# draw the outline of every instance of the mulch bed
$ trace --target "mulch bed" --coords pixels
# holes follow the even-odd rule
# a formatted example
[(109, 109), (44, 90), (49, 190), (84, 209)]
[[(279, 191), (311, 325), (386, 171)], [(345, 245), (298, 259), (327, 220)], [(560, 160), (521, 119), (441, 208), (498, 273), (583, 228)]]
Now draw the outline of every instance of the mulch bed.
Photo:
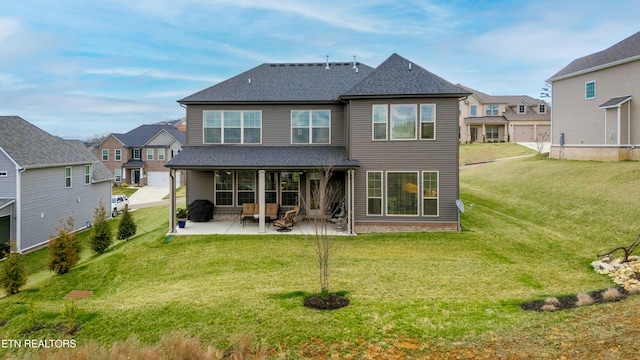
[(92, 295), (92, 291), (84, 290), (73, 290), (66, 295), (65, 295), (64, 299), (82, 299)]
[(325, 299), (319, 294), (314, 294), (305, 297), (303, 301), (304, 306), (310, 308), (322, 310), (333, 310), (342, 308), (347, 306), (351, 303), (349, 299), (340, 295), (335, 294), (331, 294)]
[[(538, 300), (521, 304), (521, 308), (524, 310), (541, 312), (545, 311), (557, 311), (575, 308), (577, 307), (578, 297), (577, 296), (571, 296), (557, 297), (552, 299), (557, 299), (558, 302), (546, 300)], [(596, 304), (619, 301), (627, 297), (629, 294), (623, 287), (617, 287), (620, 294), (619, 298), (611, 299), (604, 299), (603, 294), (609, 289), (605, 289), (587, 293), (593, 301), (591, 305)], [(548, 307), (544, 308), (547, 305), (553, 304), (553, 308)]]

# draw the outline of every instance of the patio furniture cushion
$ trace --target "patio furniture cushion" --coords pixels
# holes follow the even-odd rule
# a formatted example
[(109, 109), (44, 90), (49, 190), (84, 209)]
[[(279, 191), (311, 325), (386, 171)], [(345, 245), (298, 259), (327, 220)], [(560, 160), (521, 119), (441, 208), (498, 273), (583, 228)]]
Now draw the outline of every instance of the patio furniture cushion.
[(279, 206), (279, 204), (275, 203), (267, 203), (266, 205), (265, 214), (265, 218), (271, 221), (277, 220), (278, 216)]

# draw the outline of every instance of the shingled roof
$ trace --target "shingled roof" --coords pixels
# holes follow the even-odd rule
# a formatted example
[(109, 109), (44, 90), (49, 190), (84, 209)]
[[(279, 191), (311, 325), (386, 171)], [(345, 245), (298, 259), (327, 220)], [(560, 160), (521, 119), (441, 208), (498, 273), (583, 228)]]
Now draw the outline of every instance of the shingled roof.
[(628, 61), (636, 60), (640, 59), (640, 32), (637, 33), (602, 51), (576, 59), (562, 69), (547, 80), (551, 82), (583, 73), (602, 67), (606, 67)]
[(182, 145), (186, 145), (186, 134), (182, 131), (171, 125), (167, 125), (145, 124), (147, 125), (142, 125), (126, 133), (117, 133), (111, 134), (117, 139), (126, 147), (143, 147), (158, 134), (162, 131), (166, 131)]

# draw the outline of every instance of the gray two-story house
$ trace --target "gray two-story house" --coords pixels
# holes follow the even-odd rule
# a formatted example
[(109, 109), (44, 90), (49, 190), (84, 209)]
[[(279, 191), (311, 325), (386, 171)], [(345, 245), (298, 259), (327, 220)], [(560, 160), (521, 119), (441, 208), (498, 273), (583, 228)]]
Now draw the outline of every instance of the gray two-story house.
[[(349, 233), (384, 230), (454, 230), (458, 227), (456, 200), (459, 196), (458, 175), (458, 101), (470, 92), (451, 83), (394, 53), (376, 68), (358, 62), (292, 63), (263, 64), (179, 101), (186, 109), (187, 147), (166, 165), (173, 171), (187, 170), (187, 203), (203, 198), (214, 203), (214, 214), (239, 214), (244, 202), (278, 203), (281, 211), (300, 205), (306, 217), (328, 209), (316, 209), (311, 194), (327, 165), (333, 169), (332, 182), (340, 188), (347, 211), (347, 229)], [(260, 214), (260, 231), (264, 231), (264, 214)], [(175, 232), (175, 221), (172, 216), (170, 232)]]
[(94, 211), (102, 200), (107, 207), (110, 203), (112, 178), (107, 168), (102, 165), (82, 142), (63, 140), (44, 131), (17, 116), (0, 116), (0, 244), (4, 245), (11, 240), (16, 242), (18, 252), (25, 252), (47, 244), (50, 235), (55, 234), (60, 222), (72, 217), (74, 221), (74, 229), (84, 228), (93, 221)]

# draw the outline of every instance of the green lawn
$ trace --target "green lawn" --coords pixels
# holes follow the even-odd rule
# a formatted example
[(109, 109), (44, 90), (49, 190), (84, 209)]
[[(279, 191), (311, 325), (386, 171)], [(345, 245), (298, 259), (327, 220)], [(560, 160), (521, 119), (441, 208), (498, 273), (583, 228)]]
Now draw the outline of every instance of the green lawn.
[[(640, 221), (639, 167), (637, 162), (602, 163), (562, 161), (533, 157), (462, 169), (460, 178), (461, 196), (469, 210), (462, 215), (463, 233), (371, 234), (337, 238), (330, 276), (331, 291), (345, 291), (352, 305), (330, 313), (303, 308), (302, 295), (320, 290), (313, 251), (307, 239), (293, 236), (209, 236), (165, 238), (167, 207), (147, 208), (133, 212), (137, 223), (145, 230), (128, 242), (119, 242), (110, 252), (98, 257), (85, 250), (80, 265), (64, 276), (53, 276), (43, 268), (47, 249), (27, 255), (31, 278), (24, 292), (1, 299), (0, 319), (7, 322), (0, 330), (4, 339), (25, 338), (24, 330), (34, 324), (62, 324), (63, 296), (72, 289), (93, 290), (93, 296), (77, 301), (80, 329), (74, 336), (79, 345), (93, 341), (109, 346), (134, 334), (142, 344), (158, 343), (168, 332), (180, 331), (224, 349), (236, 334), (252, 334), (262, 346), (285, 358), (328, 355), (362, 357), (371, 351), (387, 355), (400, 351), (415, 358), (438, 350), (437, 354), (480, 355), (487, 352), (494, 357), (557, 357), (598, 358), (617, 350), (611, 358), (624, 358), (633, 354), (640, 325), (634, 319), (640, 309), (640, 296), (632, 296), (621, 302), (552, 313), (536, 313), (520, 310), (520, 302), (591, 291), (613, 286), (609, 278), (595, 273), (590, 266), (596, 254), (633, 241)], [(44, 329), (28, 334), (28, 338), (62, 338), (56, 330)]]
[(475, 143), (471, 144), (461, 144), (459, 148), (459, 164), (464, 165), (476, 163), (481, 163), (493, 161), (497, 159), (516, 156), (537, 154), (537, 152), (526, 147), (513, 143)]
[(120, 187), (116, 187), (112, 188), (112, 194), (115, 195), (126, 195), (128, 198), (138, 190), (138, 188), (132, 187), (126, 187), (118, 186)]

